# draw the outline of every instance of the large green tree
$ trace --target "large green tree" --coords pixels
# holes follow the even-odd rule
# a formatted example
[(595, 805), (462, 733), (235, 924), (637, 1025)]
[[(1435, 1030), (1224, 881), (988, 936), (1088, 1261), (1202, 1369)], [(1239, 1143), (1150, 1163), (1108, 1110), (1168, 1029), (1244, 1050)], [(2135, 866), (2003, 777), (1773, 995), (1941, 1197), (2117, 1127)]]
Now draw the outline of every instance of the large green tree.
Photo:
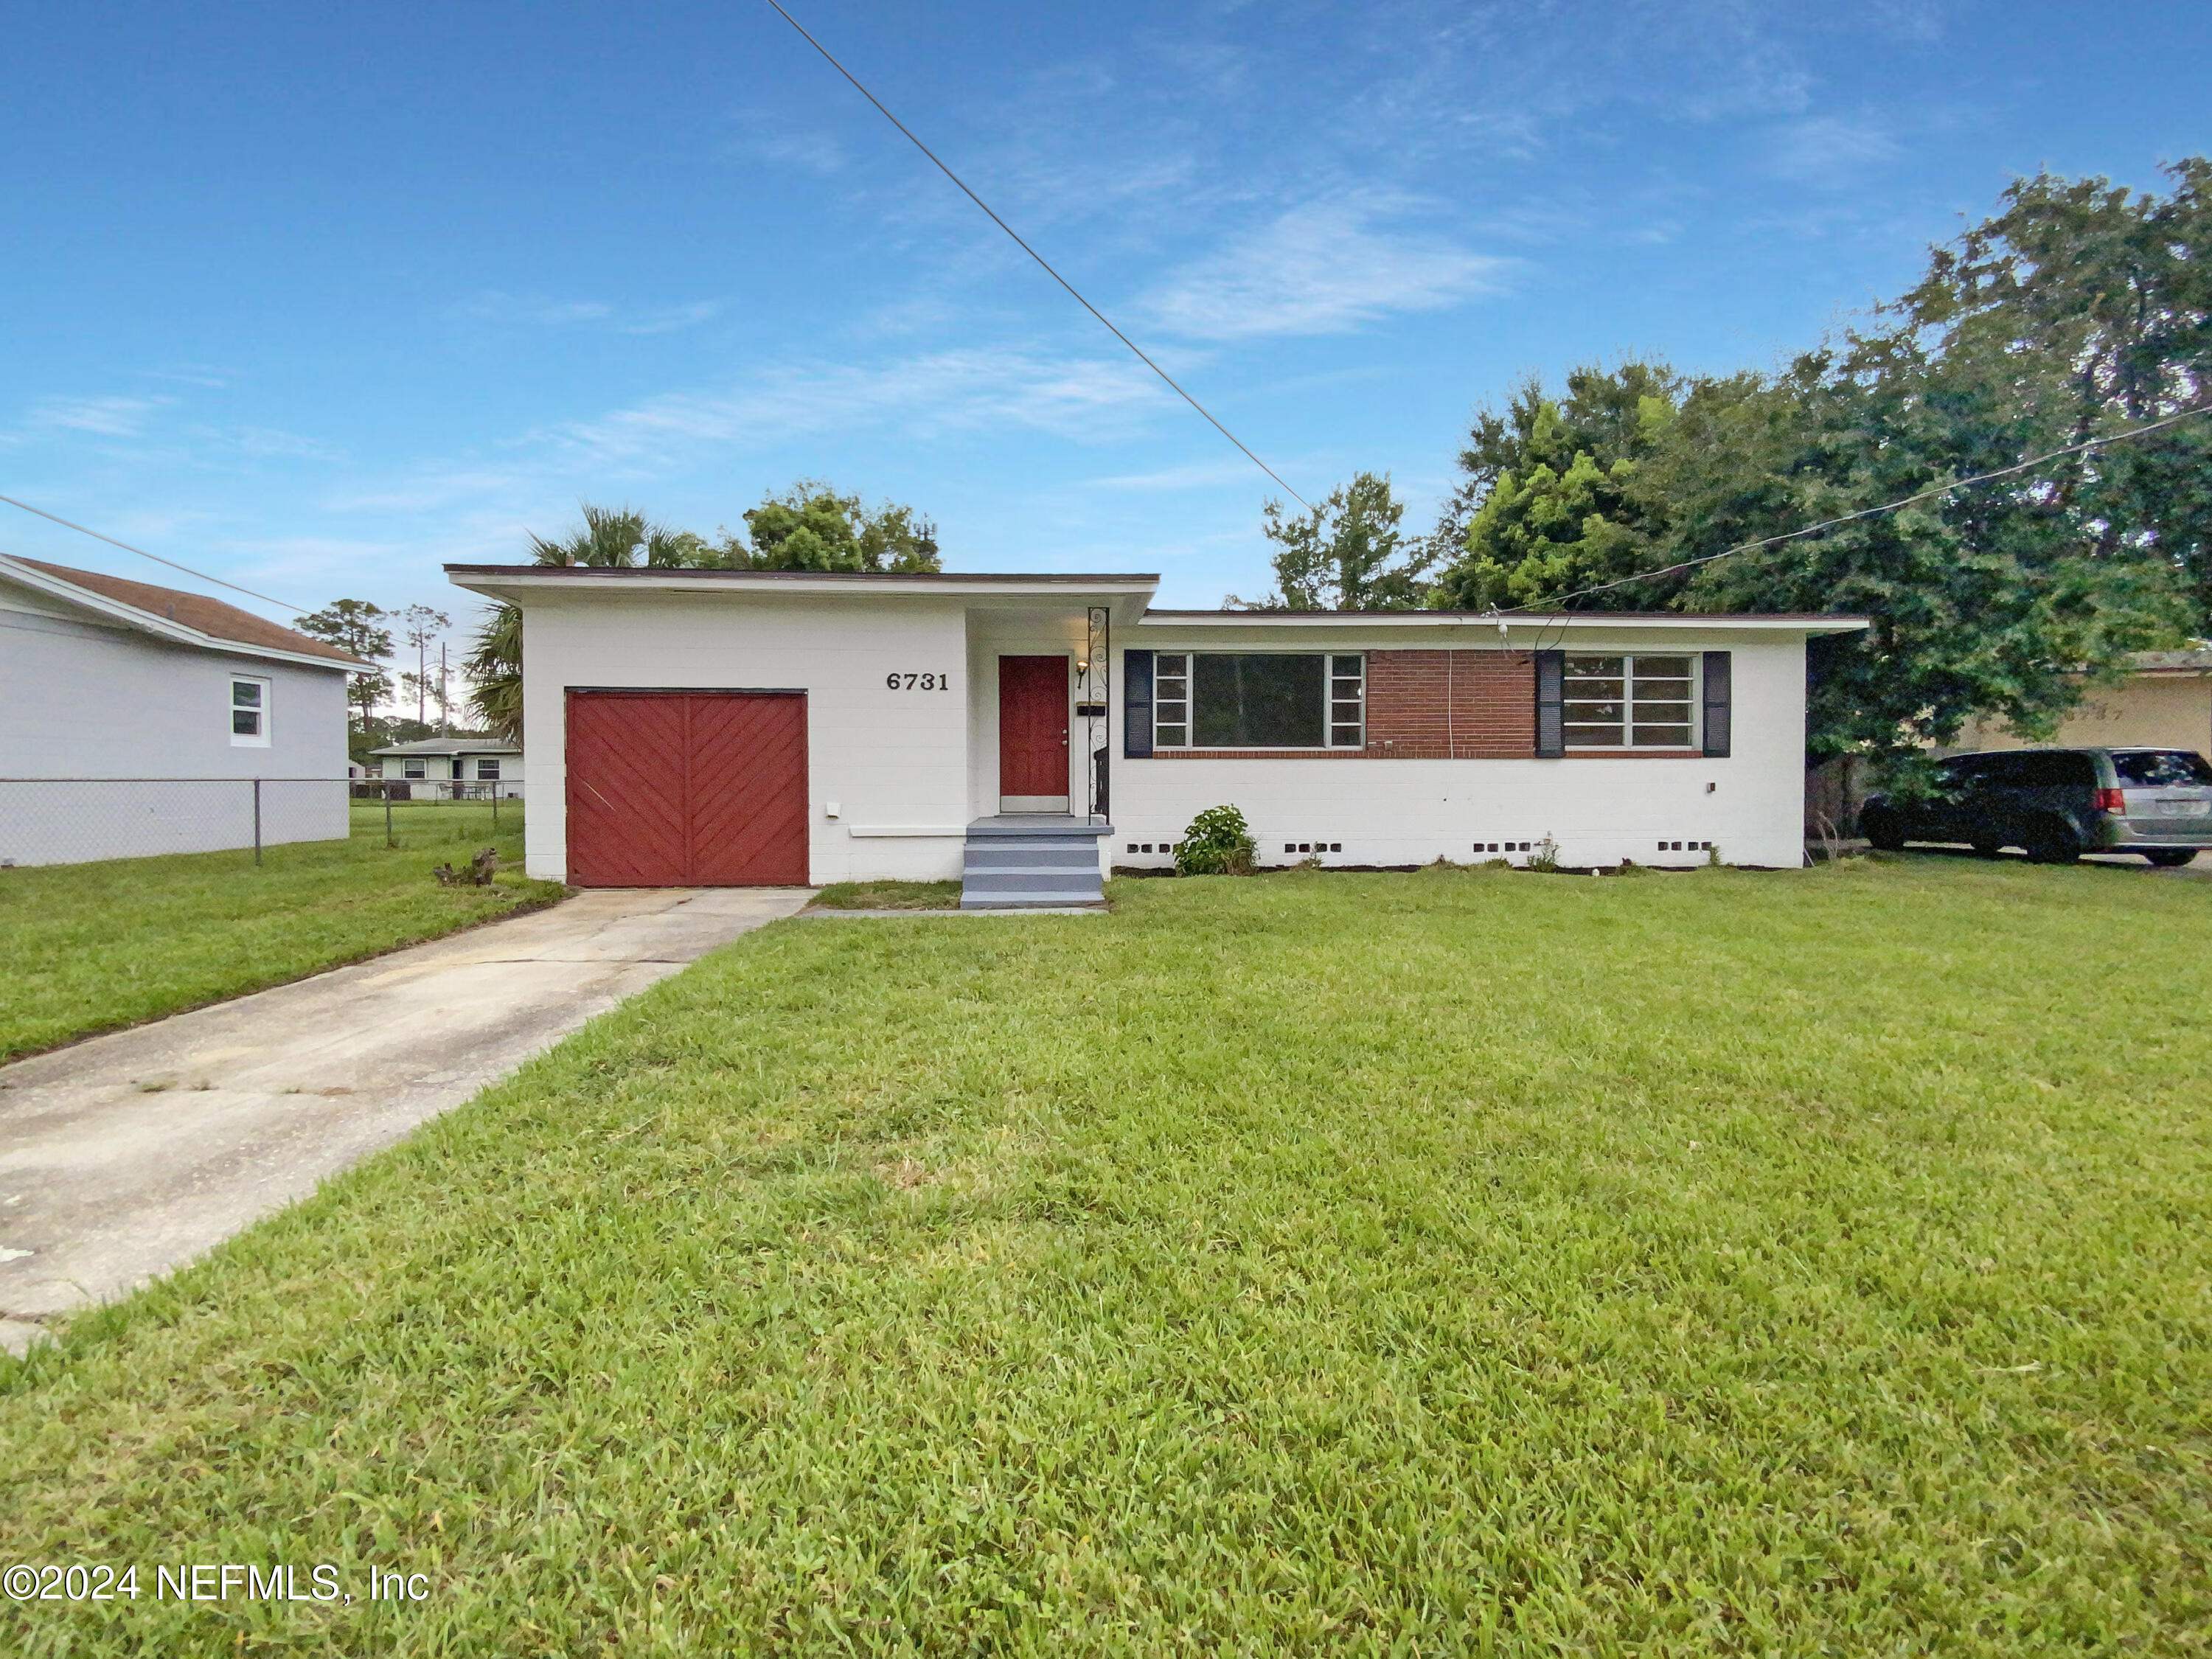
[[(2121, 670), (2130, 651), (2206, 631), (2212, 604), (2212, 421), (2193, 417), (2150, 437), (2045, 460), (2042, 457), (2198, 406), (2212, 389), (2207, 281), (2212, 271), (2212, 169), (2197, 159), (2172, 167), (2170, 195), (2136, 194), (2100, 179), (2023, 179), (2006, 192), (2001, 212), (1932, 254), (1914, 289), (1779, 373), (1708, 378), (1670, 387), (1664, 413), (1643, 407), (1633, 437), (1623, 430), (1626, 396), (1607, 397), (1615, 449), (1569, 439), (1571, 397), (1549, 424), (1533, 387), (1507, 414), (1478, 420), (1447, 527), (1465, 551), (1438, 583), (1438, 603), (1589, 609), (1859, 612), (1873, 619), (1868, 635), (1818, 646), (1814, 655), (1810, 741), (1815, 755), (1858, 750), (1906, 757), (1954, 737), (1968, 717), (1995, 714), (2030, 737), (2049, 733), (2091, 679)], [(1621, 580), (1718, 554), (1713, 562), (1650, 579)], [(1869, 511), (1923, 493), (1927, 498), (1895, 512)]]
[(1443, 608), (1476, 610), (1541, 605), (1551, 595), (1648, 568), (1650, 551), (1664, 522), (1664, 505), (1633, 490), (1637, 469), (1666, 437), (1683, 384), (1665, 365), (1632, 361), (1611, 368), (1586, 365), (1569, 374), (1565, 397), (1554, 399), (1534, 378), (1522, 385), (1503, 410), (1480, 410), (1459, 457), (1461, 477), (1431, 541), (1435, 555), (1448, 563), (1429, 598)]
[[(1996, 714), (2027, 734), (2045, 734), (2079, 696), (2079, 670), (2110, 671), (2130, 651), (2177, 639), (2185, 616), (2170, 569), (2139, 548), (2100, 553), (2098, 532), (2043, 475), (1938, 495), (1896, 511), (1850, 515), (2014, 465), (2055, 445), (2042, 422), (2002, 418), (1962, 385), (1962, 365), (1932, 362), (1892, 341), (1867, 343), (1844, 361), (1814, 353), (1777, 377), (1748, 374), (1699, 384), (1686, 398), (1665, 447), (1647, 460), (1636, 484), (1669, 515), (1653, 564), (1693, 560), (1770, 538), (1790, 538), (1722, 558), (1661, 582), (1638, 581), (1575, 603), (1593, 607), (1735, 612), (1845, 612), (1870, 617), (1869, 631), (1815, 646), (1808, 720), (1814, 756), (1858, 750), (1902, 757), (1953, 738), (1969, 717)], [(1792, 533), (1833, 520), (1833, 526), (1808, 537)]]
[(714, 562), (754, 568), (830, 572), (929, 573), (942, 568), (934, 524), (906, 505), (884, 501), (871, 508), (859, 495), (842, 492), (823, 480), (797, 481), (782, 492), (765, 495), (761, 504), (743, 514), (750, 542), (724, 532), (714, 549)]
[[(801, 480), (744, 515), (751, 540), (722, 531), (715, 540), (657, 523), (634, 509), (582, 505), (581, 524), (557, 540), (530, 535), (533, 562), (549, 565), (902, 572), (932, 572), (941, 568), (934, 525), (906, 505), (885, 502), (870, 508), (858, 495), (845, 495), (819, 480)], [(490, 606), (477, 626), (465, 664), (471, 708), (487, 730), (519, 744), (522, 738), (523, 620), (517, 607), (501, 604)]]
[(1425, 596), (1425, 572), (1435, 556), (1432, 549), (1401, 532), (1403, 506), (1395, 500), (1389, 475), (1362, 471), (1303, 514), (1286, 514), (1281, 501), (1270, 499), (1263, 506), (1263, 532), (1277, 547), (1271, 559), (1276, 589), (1261, 601), (1245, 602), (1231, 594), (1224, 603), (1228, 608), (1358, 611), (1405, 609), (1419, 606)]

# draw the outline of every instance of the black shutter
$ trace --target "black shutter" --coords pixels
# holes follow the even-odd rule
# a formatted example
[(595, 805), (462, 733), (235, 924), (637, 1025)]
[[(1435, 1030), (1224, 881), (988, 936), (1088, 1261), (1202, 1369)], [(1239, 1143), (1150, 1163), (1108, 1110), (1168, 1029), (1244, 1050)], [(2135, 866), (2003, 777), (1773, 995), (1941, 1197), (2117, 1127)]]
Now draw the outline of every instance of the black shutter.
[(1708, 651), (1703, 653), (1703, 754), (1710, 757), (1729, 757), (1731, 750), (1731, 653), (1724, 651)]
[(1124, 652), (1124, 753), (1126, 757), (1150, 757), (1153, 751), (1154, 652), (1132, 649)]
[(1565, 753), (1563, 694), (1564, 651), (1542, 650), (1534, 653), (1535, 684), (1535, 753), (1538, 757), (1559, 757)]

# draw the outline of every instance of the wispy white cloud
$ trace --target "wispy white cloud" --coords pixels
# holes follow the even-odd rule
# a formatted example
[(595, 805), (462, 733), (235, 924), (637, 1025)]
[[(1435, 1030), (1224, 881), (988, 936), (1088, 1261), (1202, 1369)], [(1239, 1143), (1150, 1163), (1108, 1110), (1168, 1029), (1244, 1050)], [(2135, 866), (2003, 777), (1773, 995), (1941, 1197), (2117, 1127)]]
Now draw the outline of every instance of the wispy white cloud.
[(1190, 265), (1143, 297), (1140, 307), (1163, 326), (1188, 337), (1214, 340), (1347, 332), (1393, 313), (1438, 309), (1504, 290), (1516, 261), (1480, 252), (1438, 237), (1384, 228), (1382, 223), (1404, 205), (1390, 199), (1347, 198), (1297, 207)]
[(255, 459), (278, 459), (331, 461), (344, 459), (344, 451), (318, 438), (279, 429), (246, 426), (224, 435), (239, 452)]
[(722, 310), (722, 301), (708, 300), (653, 307), (623, 307), (602, 301), (564, 300), (540, 294), (518, 294), (487, 289), (451, 307), (449, 314), (459, 319), (488, 322), (506, 326), (560, 327), (598, 325), (627, 334), (645, 335), (675, 331), (710, 319)]
[(1124, 438), (1170, 394), (1139, 364), (1101, 356), (1065, 356), (1010, 348), (949, 350), (877, 364), (799, 363), (769, 368), (730, 387), (665, 392), (586, 419), (534, 429), (468, 460), (426, 464), (394, 478), (337, 492), (325, 504), (331, 510), (428, 514), (540, 498), (554, 480), (592, 476), (612, 489), (660, 477), (696, 460), (702, 450), (770, 445), (799, 434), (889, 427), (921, 439), (957, 431), (1029, 428), (1085, 443)]
[(729, 391), (665, 393), (586, 421), (547, 428), (532, 441), (605, 461), (635, 460), (677, 445), (757, 441), (793, 433), (885, 422), (921, 434), (998, 425), (1024, 427), (1080, 439), (1121, 434), (1132, 415), (1161, 401), (1165, 391), (1139, 364), (1097, 356), (1053, 356), (1015, 349), (981, 348), (943, 351), (875, 366), (821, 364), (779, 367)]
[(652, 308), (634, 313), (615, 325), (618, 331), (628, 334), (647, 335), (676, 331), (710, 320), (724, 308), (720, 301), (702, 301), (684, 304)]
[(1866, 169), (1895, 160), (1902, 149), (1888, 125), (1869, 117), (1820, 116), (1791, 122), (1775, 131), (1764, 162), (1767, 171), (1790, 182), (1828, 188), (1839, 187), (1855, 181)]
[(173, 400), (164, 397), (100, 396), (82, 398), (47, 398), (33, 405), (24, 424), (30, 429), (60, 429), (106, 436), (127, 437), (139, 434), (155, 411)]
[(1228, 459), (1165, 468), (1141, 473), (1103, 477), (1087, 481), (1091, 488), (1137, 492), (1182, 491), (1250, 484), (1258, 476), (1249, 459), (1231, 454)]
[(451, 314), (458, 318), (511, 325), (552, 326), (603, 320), (611, 316), (614, 308), (605, 302), (585, 301), (562, 301), (540, 294), (516, 295), (500, 290), (485, 290), (453, 307)]

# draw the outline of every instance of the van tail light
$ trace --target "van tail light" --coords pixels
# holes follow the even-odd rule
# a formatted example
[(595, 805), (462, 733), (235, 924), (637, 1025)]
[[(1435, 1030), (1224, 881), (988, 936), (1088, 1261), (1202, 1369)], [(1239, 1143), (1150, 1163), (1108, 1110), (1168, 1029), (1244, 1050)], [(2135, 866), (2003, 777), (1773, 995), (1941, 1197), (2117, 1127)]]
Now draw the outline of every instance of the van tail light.
[(2126, 809), (2124, 790), (2117, 787), (2106, 788), (2100, 787), (2096, 792), (2096, 805), (2098, 810), (2116, 816), (2124, 815)]

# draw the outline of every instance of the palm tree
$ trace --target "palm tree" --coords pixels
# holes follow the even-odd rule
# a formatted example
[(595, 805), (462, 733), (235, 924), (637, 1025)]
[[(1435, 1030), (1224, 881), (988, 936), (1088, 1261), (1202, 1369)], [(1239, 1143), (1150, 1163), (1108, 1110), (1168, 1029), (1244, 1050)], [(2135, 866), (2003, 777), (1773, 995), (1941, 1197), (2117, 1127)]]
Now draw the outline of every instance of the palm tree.
[[(631, 567), (641, 563), (665, 568), (690, 562), (698, 538), (653, 524), (632, 508), (612, 509), (583, 502), (583, 526), (557, 543), (531, 534), (533, 562), (540, 565)], [(522, 627), (520, 609), (503, 602), (492, 606), (477, 626), (464, 668), (471, 682), (470, 705), (485, 728), (507, 741), (520, 744), (522, 738)]]
[[(934, 525), (906, 506), (887, 502), (869, 511), (859, 495), (842, 496), (824, 482), (803, 480), (744, 516), (754, 536), (752, 547), (725, 532), (720, 544), (652, 522), (635, 510), (581, 504), (582, 526), (557, 542), (530, 535), (535, 563), (562, 566), (842, 569), (885, 571), (934, 571), (940, 568)], [(520, 611), (504, 603), (492, 606), (479, 623), (464, 666), (472, 685), (468, 703), (485, 728), (513, 743), (522, 741), (522, 629)]]

